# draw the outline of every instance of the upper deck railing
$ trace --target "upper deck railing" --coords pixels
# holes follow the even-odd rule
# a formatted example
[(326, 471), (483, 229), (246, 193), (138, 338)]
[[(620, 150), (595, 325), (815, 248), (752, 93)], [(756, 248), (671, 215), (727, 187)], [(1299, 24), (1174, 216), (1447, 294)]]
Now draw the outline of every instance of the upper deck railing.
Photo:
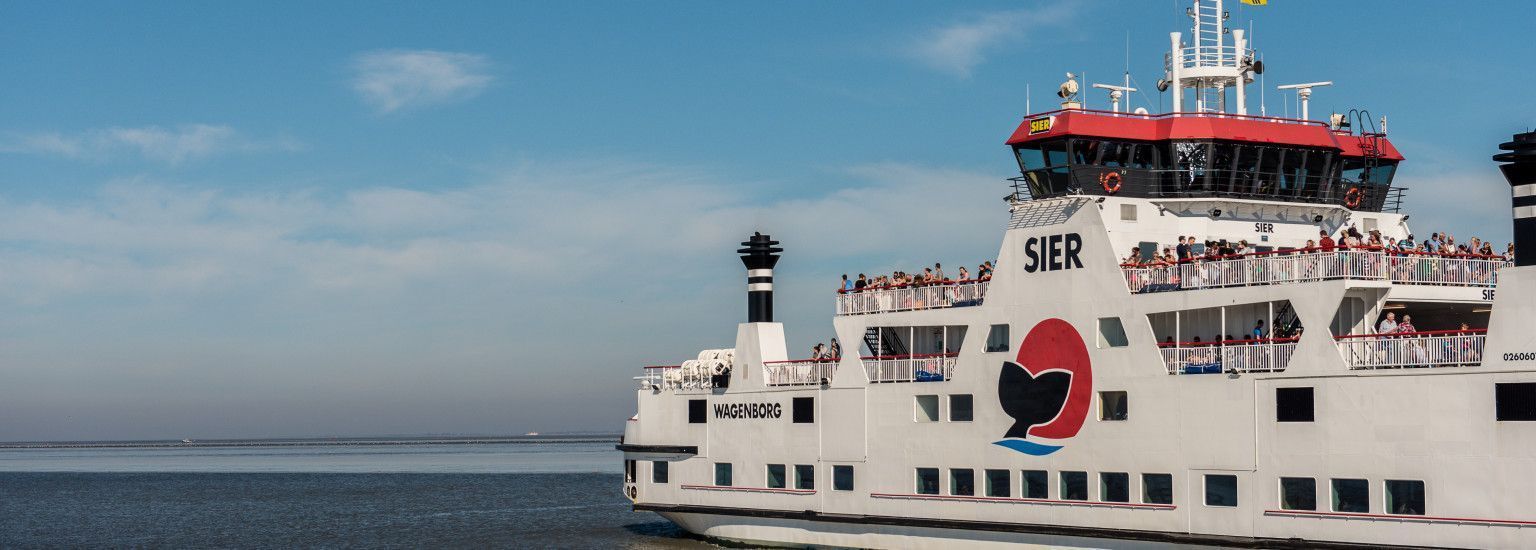
[(982, 304), (989, 280), (964, 280), (937, 284), (870, 287), (858, 290), (837, 292), (836, 315), (850, 315), (971, 306)]
[(1285, 370), (1295, 350), (1297, 339), (1292, 338), (1258, 339), (1235, 340), (1205, 343), (1189, 342), (1159, 345), (1164, 363), (1170, 374), (1211, 374), (1227, 372), (1277, 372)]
[(1343, 279), (1388, 281), (1403, 284), (1485, 287), (1494, 287), (1497, 283), (1497, 269), (1510, 263), (1502, 257), (1460, 254), (1436, 254), (1363, 248), (1325, 250), (1314, 248), (1268, 252), (1186, 261), (1173, 265), (1122, 265), (1123, 274), (1132, 293), (1138, 293), (1281, 284)]
[(764, 380), (768, 386), (818, 385), (831, 380), (837, 368), (838, 359), (807, 359), (786, 361), (764, 362)]
[(720, 377), (705, 368), (690, 368), (680, 365), (670, 366), (648, 366), (643, 369), (644, 375), (635, 378), (639, 383), (639, 389), (659, 389), (706, 390), (718, 387), (725, 387)]
[(958, 354), (948, 353), (946, 354), (928, 354), (861, 357), (869, 380), (876, 383), (891, 382), (916, 382), (945, 381), (951, 378)]
[(1350, 369), (1421, 368), (1431, 367), (1476, 366), (1482, 363), (1487, 330), (1468, 330), (1464, 331), (1437, 331), (1383, 334), (1351, 335), (1336, 338), (1341, 355)]

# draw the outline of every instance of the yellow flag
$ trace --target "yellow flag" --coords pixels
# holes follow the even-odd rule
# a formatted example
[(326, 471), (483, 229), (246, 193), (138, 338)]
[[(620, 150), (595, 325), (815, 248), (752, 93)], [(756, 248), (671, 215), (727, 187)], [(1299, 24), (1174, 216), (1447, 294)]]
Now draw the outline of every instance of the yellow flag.
[(1267, 5), (1267, 0), (1240, 0), (1245, 4), (1257, 6), (1262, 6)]

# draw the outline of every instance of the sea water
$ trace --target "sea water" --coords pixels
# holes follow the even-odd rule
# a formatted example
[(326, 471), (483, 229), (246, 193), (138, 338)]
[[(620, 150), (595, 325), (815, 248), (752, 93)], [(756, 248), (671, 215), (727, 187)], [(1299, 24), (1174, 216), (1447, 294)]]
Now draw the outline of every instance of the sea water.
[(710, 548), (653, 513), (633, 512), (622, 495), (621, 458), (611, 439), (396, 443), (387, 442), (310, 444), (305, 442), (171, 445), (152, 447), (0, 448), (0, 547), (174, 547), (178, 548), (381, 547), (650, 548)]

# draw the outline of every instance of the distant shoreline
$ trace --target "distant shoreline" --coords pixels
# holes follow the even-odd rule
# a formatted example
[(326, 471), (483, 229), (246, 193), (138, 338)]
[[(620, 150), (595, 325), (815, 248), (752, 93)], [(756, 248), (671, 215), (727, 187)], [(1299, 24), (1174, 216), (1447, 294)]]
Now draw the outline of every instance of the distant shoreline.
[(0, 442), (0, 449), (144, 448), (284, 447), (428, 445), (503, 444), (578, 443), (617, 442), (620, 434), (550, 434), (533, 436), (499, 436), (381, 437), (333, 438), (220, 439), (194, 440), (190, 442), (175, 440), (99, 441), (21, 442)]

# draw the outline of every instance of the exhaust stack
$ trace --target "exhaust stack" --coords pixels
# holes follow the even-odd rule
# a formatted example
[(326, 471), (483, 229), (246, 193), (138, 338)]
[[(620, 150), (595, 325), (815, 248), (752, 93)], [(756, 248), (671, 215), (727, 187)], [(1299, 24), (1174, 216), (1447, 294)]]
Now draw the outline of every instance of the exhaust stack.
[(740, 243), (743, 248), (736, 251), (741, 255), (741, 259), (747, 270), (748, 308), (748, 323), (773, 322), (773, 269), (783, 249), (776, 247), (780, 242), (772, 240), (770, 236), (755, 232), (748, 240)]
[(1536, 265), (1536, 131), (1520, 134), (1515, 134), (1512, 141), (1501, 144), (1499, 148), (1507, 152), (1494, 155), (1493, 160), (1502, 163), (1500, 168), (1512, 189), (1513, 231), (1515, 247), (1515, 265), (1520, 266)]

